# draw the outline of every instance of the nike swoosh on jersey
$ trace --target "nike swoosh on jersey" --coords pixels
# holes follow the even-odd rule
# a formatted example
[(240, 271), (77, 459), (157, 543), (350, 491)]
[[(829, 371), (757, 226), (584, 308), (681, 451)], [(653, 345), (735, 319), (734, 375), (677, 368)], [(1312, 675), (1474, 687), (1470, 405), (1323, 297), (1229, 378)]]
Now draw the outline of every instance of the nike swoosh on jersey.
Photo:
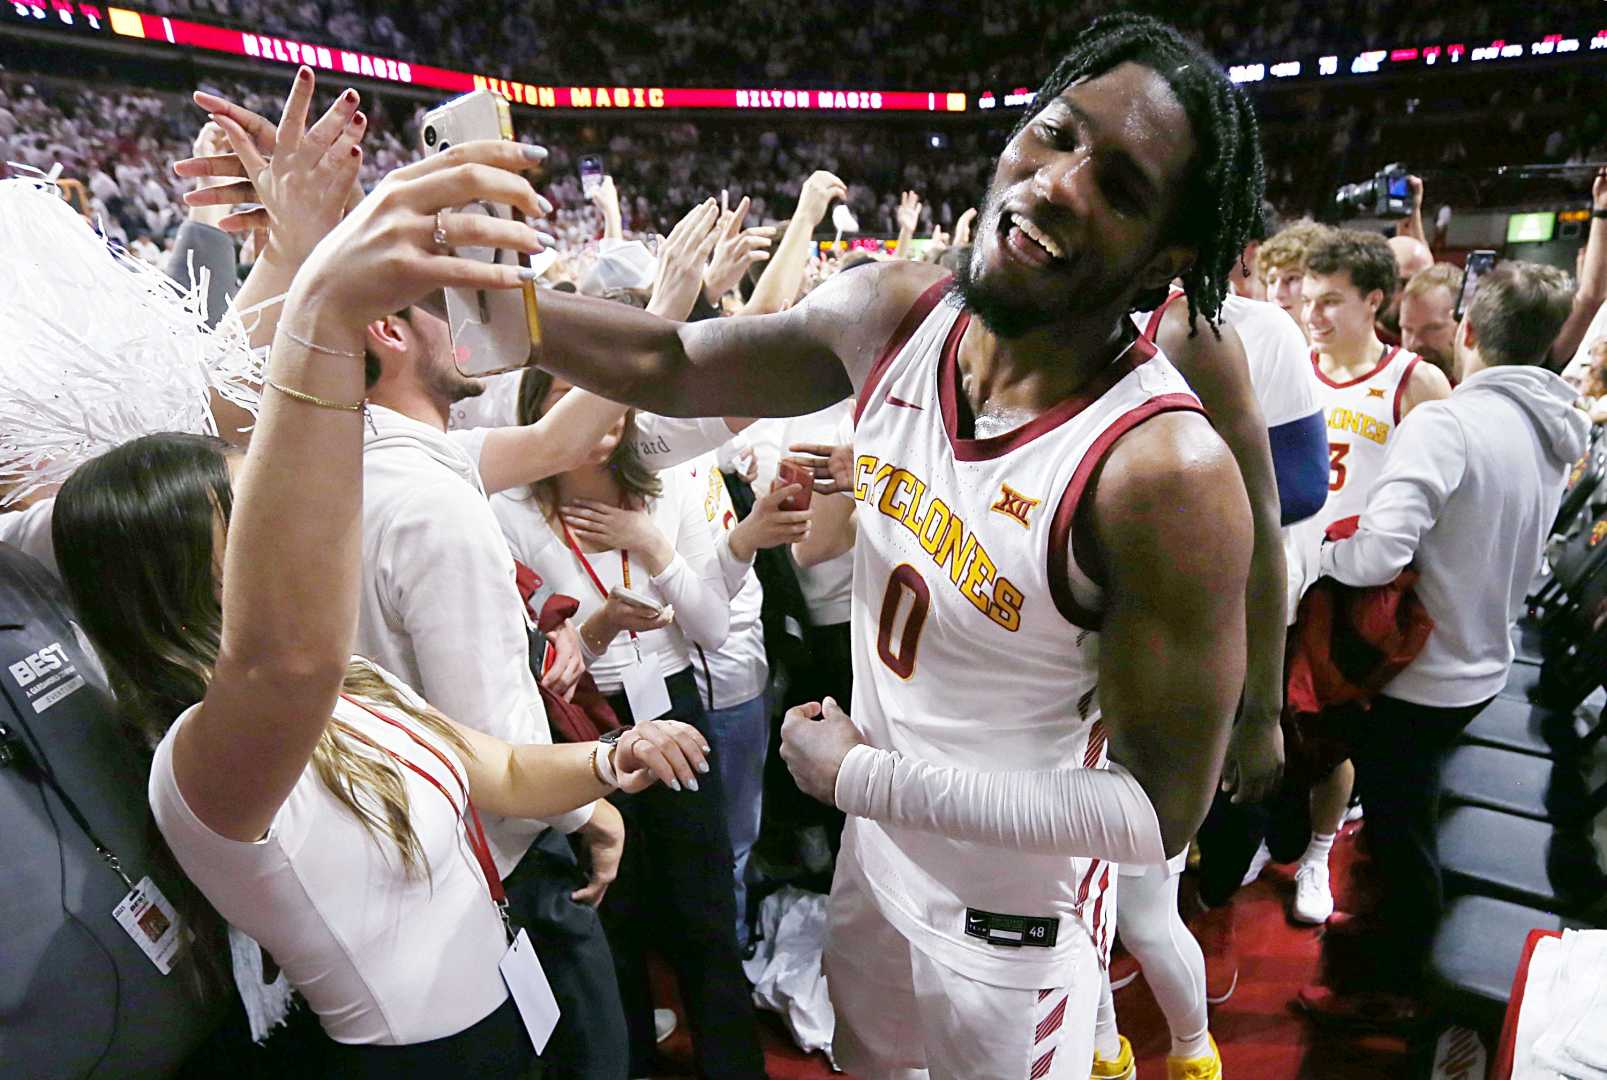
[(907, 401), (892, 394), (888, 393), (885, 398), (886, 404), (913, 409), (919, 411), (924, 411), (924, 406), (911, 402)]

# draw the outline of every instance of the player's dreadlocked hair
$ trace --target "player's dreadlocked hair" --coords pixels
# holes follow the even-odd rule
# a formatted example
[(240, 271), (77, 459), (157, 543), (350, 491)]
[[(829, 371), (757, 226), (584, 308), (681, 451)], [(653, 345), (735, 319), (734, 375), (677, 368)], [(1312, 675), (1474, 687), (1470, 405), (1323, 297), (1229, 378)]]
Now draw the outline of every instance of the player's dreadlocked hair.
[[(1079, 79), (1100, 75), (1129, 60), (1152, 69), (1165, 79), (1187, 112), (1197, 147), (1174, 219), (1170, 224), (1197, 253), (1194, 263), (1182, 276), (1191, 322), (1202, 313), (1215, 326), (1228, 291), (1230, 270), (1255, 232), (1261, 212), (1264, 172), (1256, 119), (1248, 99), (1207, 52), (1166, 24), (1147, 16), (1121, 12), (1096, 19), (1083, 33), (1038, 91), (1036, 101), (1041, 109)], [(1141, 308), (1154, 309), (1164, 300), (1164, 291), (1136, 298)], [(1012, 139), (1033, 119), (1030, 111), (1012, 133)]]

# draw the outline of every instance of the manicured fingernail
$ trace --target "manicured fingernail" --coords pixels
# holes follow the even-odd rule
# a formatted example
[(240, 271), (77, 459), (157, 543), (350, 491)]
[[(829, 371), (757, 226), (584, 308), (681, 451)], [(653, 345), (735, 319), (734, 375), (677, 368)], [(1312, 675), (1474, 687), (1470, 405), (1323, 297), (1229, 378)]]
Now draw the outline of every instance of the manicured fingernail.
[(537, 230), (536, 234), (545, 246), (556, 247), (558, 242), (556, 237), (546, 232)]
[(301, 66), (298, 70), (296, 78), (303, 81), (311, 77), (312, 75), (311, 69), (305, 66)]
[(538, 270), (533, 267), (521, 267), (518, 272), (518, 276), (521, 281), (527, 282), (534, 281), (539, 275)]
[(699, 789), (699, 786), (695, 778), (689, 778), (685, 785), (692, 791), (696, 793)]
[(366, 115), (361, 111), (359, 111), (354, 114), (353, 123), (358, 126), (366, 125)]
[(347, 88), (342, 95), (342, 99), (348, 103), (352, 103), (356, 101), (358, 97), (357, 92), (351, 88)]
[(352, 157), (356, 158), (361, 156), (361, 148), (357, 146), (353, 146), (350, 151)]
[(551, 214), (553, 211), (553, 206), (548, 199), (538, 193), (536, 197), (537, 204), (543, 214)]
[(710, 767), (707, 762), (700, 762), (697, 767), (698, 771), (705, 774), (710, 771)]
[(667, 782), (673, 791), (679, 792), (681, 789), (681, 783), (676, 779), (672, 779)]
[(545, 160), (548, 156), (548, 151), (542, 146), (530, 144), (526, 144), (523, 148), (523, 154), (527, 159), (540, 161)]

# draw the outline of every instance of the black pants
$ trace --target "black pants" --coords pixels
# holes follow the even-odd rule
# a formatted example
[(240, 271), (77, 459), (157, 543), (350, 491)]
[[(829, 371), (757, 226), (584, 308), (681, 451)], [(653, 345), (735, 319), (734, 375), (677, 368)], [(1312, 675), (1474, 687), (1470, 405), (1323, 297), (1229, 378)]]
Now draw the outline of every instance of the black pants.
[(511, 916), (526, 930), (560, 1007), (561, 1017), (542, 1055), (547, 1077), (568, 1080), (624, 1080), (629, 1074), (625, 1016), (608, 941), (595, 909), (570, 899), (572, 893), (587, 883), (566, 838), (549, 828), (535, 842), (505, 883)]
[[(753, 1080), (766, 1075), (748, 988), (741, 970), (735, 931), (735, 901), (732, 887), (733, 859), (721, 798), (718, 768), (698, 776), (699, 791), (674, 791), (659, 783), (638, 794), (611, 796), (626, 822), (627, 842), (618, 877), (605, 896), (600, 912), (612, 949), (629, 1035), (631, 1076), (654, 1073), (655, 1034), (646, 958), (649, 951), (660, 951), (674, 969), (691, 1028), (697, 1076), (736, 1080)], [(670, 716), (706, 732), (706, 722), (690, 667), (667, 679), (672, 705)], [(632, 723), (628, 702), (622, 693), (608, 696), (622, 722)]]
[(443, 1077), (473, 1077), (491, 1080), (535, 1080), (544, 1074), (512, 998), (482, 1020), (457, 1034), (423, 1043), (395, 1046), (352, 1046), (328, 1041), (322, 1075), (334, 1080), (436, 1080)]
[(1293, 862), (1305, 851), (1311, 835), (1309, 786), (1286, 782), (1276, 795), (1261, 803), (1233, 804), (1230, 795), (1219, 790), (1195, 839), (1199, 849), (1199, 896), (1209, 908), (1227, 904), (1239, 888), (1260, 844), (1265, 841), (1274, 860), (1281, 863)]
[(1335, 717), (1351, 747), (1357, 789), (1366, 812), (1365, 828), (1379, 880), (1378, 932), (1367, 937), (1370, 966), (1384, 988), (1412, 991), (1420, 981), (1433, 936), (1443, 912), (1444, 899), (1436, 836), (1443, 760), (1463, 729), (1489, 702), (1454, 708), (1429, 707), (1382, 696), (1375, 698), (1371, 711), (1348, 709)]
[[(804, 632), (809, 664), (808, 670), (795, 671), (783, 708), (832, 697), (844, 711), (851, 711), (853, 681), (850, 624), (846, 622), (824, 626), (811, 626)], [(797, 786), (780, 755), (780, 725), (782, 716), (772, 716), (773, 727), (766, 761), (764, 822), (766, 834), (793, 833), (799, 829), (817, 825), (824, 827), (832, 850), (838, 850), (845, 817), (842, 812), (802, 792)]]

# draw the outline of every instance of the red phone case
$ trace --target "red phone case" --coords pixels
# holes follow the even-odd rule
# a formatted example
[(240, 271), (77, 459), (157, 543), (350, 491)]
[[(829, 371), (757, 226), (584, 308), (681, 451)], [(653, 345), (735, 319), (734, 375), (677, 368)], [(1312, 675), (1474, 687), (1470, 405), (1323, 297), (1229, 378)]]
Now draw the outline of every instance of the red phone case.
[(782, 501), (779, 508), (785, 511), (799, 511), (809, 509), (812, 501), (814, 477), (813, 470), (800, 462), (784, 459), (778, 465), (778, 484), (784, 487), (791, 484), (801, 485), (802, 490)]

